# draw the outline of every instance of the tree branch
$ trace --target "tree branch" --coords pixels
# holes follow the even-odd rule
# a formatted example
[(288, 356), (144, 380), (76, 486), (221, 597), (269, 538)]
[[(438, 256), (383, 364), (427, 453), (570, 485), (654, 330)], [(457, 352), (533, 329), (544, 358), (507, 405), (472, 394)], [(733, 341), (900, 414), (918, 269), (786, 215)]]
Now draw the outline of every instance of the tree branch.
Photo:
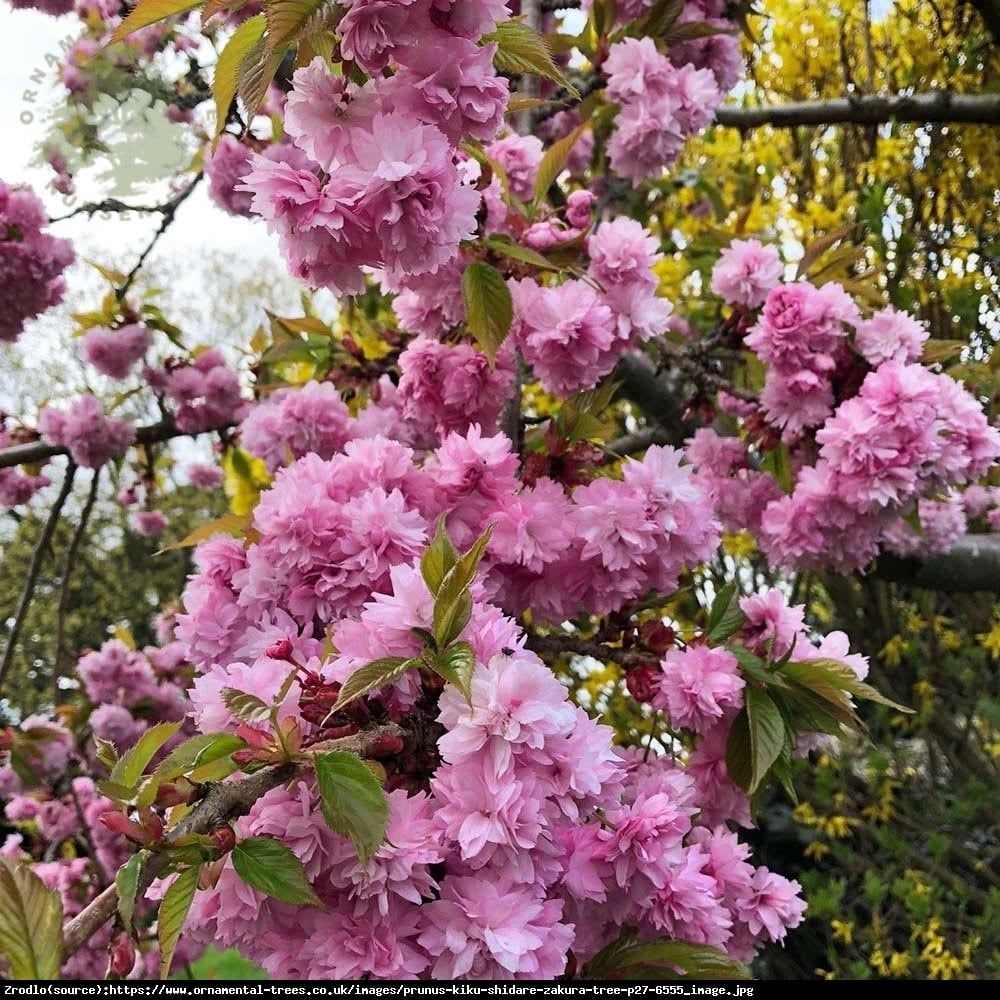
[(880, 555), (873, 572), (881, 578), (931, 590), (955, 593), (968, 593), (980, 591), (1000, 592), (1000, 534), (972, 534), (962, 538), (946, 553), (921, 558), (911, 557), (903, 558), (890, 555)]
[[(0, 450), (0, 468), (4, 468), (43, 461), (54, 456), (68, 454), (68, 450), (65, 446), (53, 445), (40, 440), (11, 446)], [(135, 444), (149, 444), (162, 442), (176, 438), (197, 435), (179, 430), (171, 419), (165, 419), (154, 424), (137, 428)], [(201, 433), (213, 433), (228, 429), (234, 425), (228, 424)]]
[(838, 124), (877, 125), (892, 121), (909, 123), (1000, 124), (1000, 94), (965, 95), (942, 91), (937, 93), (890, 96), (861, 95), (826, 100), (794, 102), (781, 105), (743, 108), (723, 107), (716, 112), (716, 124), (744, 129), (768, 125), (772, 127), (825, 126)]
[(70, 592), (70, 582), (75, 564), (76, 556), (85, 533), (97, 497), (101, 474), (101, 468), (94, 470), (88, 495), (77, 526), (65, 555), (61, 577), (60, 594), (57, 611), (56, 644), (52, 684), (54, 706), (59, 700), (59, 683), (62, 676), (62, 666), (66, 651), (66, 621)]
[[(306, 768), (304, 764), (284, 763), (266, 767), (243, 779), (209, 785), (206, 794), (197, 804), (163, 839), (167, 846), (190, 834), (207, 834), (232, 820), (248, 813), (254, 804), (270, 790), (295, 778)], [(114, 917), (117, 910), (117, 887), (112, 883), (64, 927), (64, 960), (70, 957), (106, 923)], [(388, 736), (402, 736), (405, 732), (394, 724), (373, 727), (355, 736), (331, 742), (331, 747), (355, 753), (361, 757), (368, 756), (368, 750)], [(168, 861), (164, 853), (154, 855), (145, 865), (141, 873), (137, 898), (167, 866)]]
[(596, 641), (565, 635), (553, 635), (543, 636), (528, 633), (527, 638), (527, 647), (540, 655), (558, 655), (569, 653), (586, 656), (602, 661), (612, 661), (624, 666), (634, 666), (650, 662), (652, 658), (650, 654), (639, 651), (608, 646)]
[(16, 645), (29, 607), (34, 593), (43, 560), (48, 549), (63, 507), (71, 491), (77, 468), (71, 460), (67, 467), (61, 489), (50, 511), (49, 516), (37, 540), (9, 634), (2, 661), (0, 661), (0, 690), (7, 671), (12, 663)]

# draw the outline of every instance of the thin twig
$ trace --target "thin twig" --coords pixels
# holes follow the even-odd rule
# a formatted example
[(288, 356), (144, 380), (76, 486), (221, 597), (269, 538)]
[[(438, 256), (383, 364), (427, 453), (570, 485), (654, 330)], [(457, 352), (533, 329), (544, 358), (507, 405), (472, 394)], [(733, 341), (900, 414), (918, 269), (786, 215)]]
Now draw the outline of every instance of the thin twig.
[(193, 192), (204, 175), (200, 171), (187, 186), (172, 199), (162, 207), (162, 218), (159, 226), (140, 256), (136, 264), (126, 276), (123, 282), (115, 291), (116, 298), (120, 301), (124, 298), (147, 259), (159, 240), (173, 222), (179, 208)]
[(67, 549), (63, 565), (57, 614), (56, 641), (53, 676), (53, 705), (59, 702), (59, 686), (62, 675), (62, 667), (66, 651), (66, 622), (70, 592), (70, 584), (78, 551), (86, 530), (97, 497), (102, 469), (98, 468), (93, 473), (89, 492), (76, 529)]
[(659, 425), (652, 424), (613, 440), (603, 446), (603, 450), (609, 453), (623, 457), (646, 449), (655, 444), (660, 444), (664, 445), (672, 443), (672, 435)]
[(640, 651), (608, 646), (596, 641), (564, 635), (549, 635), (545, 636), (529, 634), (527, 640), (528, 648), (541, 655), (559, 655), (567, 653), (588, 656), (601, 661), (612, 661), (624, 666), (632, 666), (650, 662), (651, 654)]
[(0, 667), (0, 690), (7, 671), (12, 663), (16, 645), (32, 599), (43, 560), (48, 549), (64, 504), (71, 491), (77, 468), (71, 460), (67, 466), (61, 489), (50, 511), (48, 519), (36, 541), (27, 575), (22, 590)]
[[(206, 794), (182, 820), (164, 837), (164, 845), (168, 846), (191, 834), (207, 834), (249, 811), (258, 800), (270, 790), (294, 779), (303, 771), (305, 764), (283, 763), (266, 767), (243, 779), (208, 785)], [(106, 923), (114, 917), (117, 907), (117, 888), (112, 883), (64, 927), (64, 959), (70, 957)], [(370, 748), (382, 743), (386, 735), (398, 736), (405, 735), (404, 730), (393, 724), (373, 727), (351, 737), (331, 742), (330, 746), (366, 757)], [(136, 898), (142, 898), (146, 889), (168, 864), (165, 854), (157, 853), (143, 866)]]

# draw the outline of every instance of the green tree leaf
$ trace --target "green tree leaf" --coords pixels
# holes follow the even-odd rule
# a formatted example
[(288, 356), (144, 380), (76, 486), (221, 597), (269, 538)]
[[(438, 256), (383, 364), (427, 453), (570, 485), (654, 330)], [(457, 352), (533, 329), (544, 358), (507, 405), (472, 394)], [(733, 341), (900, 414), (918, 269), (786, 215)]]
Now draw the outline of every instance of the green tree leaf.
[(312, 32), (317, 26), (314, 20), (321, 21), (316, 15), (320, 13), (325, 5), (326, 0), (267, 0), (265, 11), (267, 23), (267, 50), (298, 41)]
[(751, 793), (756, 790), (782, 751), (785, 739), (785, 725), (784, 720), (774, 701), (766, 692), (755, 686), (748, 686), (745, 690), (745, 695), (751, 755), (752, 777), (747, 791)]
[(458, 560), (458, 554), (447, 533), (445, 525), (446, 516), (442, 515), (437, 524), (436, 532), (433, 539), (421, 558), (421, 573), (432, 595), (436, 595), (444, 578)]
[(323, 815), (332, 830), (351, 839), (362, 862), (367, 864), (383, 843), (388, 819), (388, 799), (384, 790), (375, 776), (361, 760), (353, 755), (340, 750), (315, 757), (315, 770)]
[(160, 723), (147, 730), (130, 750), (117, 762), (110, 775), (110, 781), (126, 788), (134, 788), (151, 760), (167, 741), (177, 733), (181, 726), (178, 721), (168, 723)]
[(157, 554), (195, 546), (217, 534), (224, 534), (234, 537), (242, 537), (246, 532), (249, 526), (249, 520), (245, 515), (227, 514), (199, 526), (181, 540), (159, 550)]
[(434, 610), (434, 632), (439, 648), (444, 648), (461, 634), (470, 617), (472, 605), (468, 590), (475, 577), (478, 566), (492, 534), (491, 524), (467, 552), (463, 554), (445, 576), (436, 594)]
[(672, 980), (688, 978), (716, 980), (732, 980), (752, 978), (746, 966), (730, 958), (723, 952), (712, 947), (671, 940), (638, 941), (633, 931), (627, 931), (618, 940), (607, 946), (591, 959), (585, 970), (585, 977), (593, 979), (659, 979)]
[(373, 661), (358, 669), (347, 678), (342, 687), (333, 711), (338, 711), (358, 699), (388, 686), (400, 678), (408, 671), (419, 665), (419, 659), (400, 657), (385, 657)]
[(510, 291), (502, 275), (494, 268), (480, 261), (475, 261), (466, 268), (462, 278), (462, 290), (468, 328), (475, 338), (480, 348), (492, 362), (509, 332), (513, 318), (513, 304)]
[(171, 16), (189, 11), (201, 5), (205, 0), (140, 0), (115, 31), (108, 43), (112, 44), (123, 39), (133, 32)]
[(874, 688), (859, 679), (850, 666), (840, 661), (827, 658), (818, 658), (786, 664), (782, 669), (782, 673), (793, 678), (804, 686), (814, 688), (817, 681), (824, 681), (835, 688), (874, 702), (885, 705), (906, 714), (913, 714), (914, 710), (887, 698)]
[(62, 927), (63, 911), (58, 891), (47, 889), (41, 879), (25, 865), (0, 856), (0, 954), (9, 963), (11, 979), (21, 980), (57, 979), (62, 961), (63, 942)]
[(544, 37), (521, 20), (511, 20), (498, 25), (495, 31), (482, 39), (484, 44), (496, 43), (498, 47), (493, 59), (496, 69), (513, 74), (533, 74), (556, 82), (576, 98), (580, 94), (554, 62), (551, 49)]
[(145, 852), (137, 852), (131, 856), (127, 862), (116, 873), (115, 879), (118, 895), (118, 911), (121, 922), (127, 933), (132, 934), (133, 928), (134, 908), (141, 868), (147, 856)]
[(232, 715), (243, 722), (254, 723), (266, 721), (270, 715), (270, 707), (257, 696), (232, 688), (223, 688), (221, 692), (222, 700)]
[(551, 262), (540, 253), (532, 249), (513, 242), (510, 238), (502, 235), (486, 236), (483, 241), (490, 250), (509, 259), (532, 265), (541, 269), (558, 271), (562, 269)]
[(710, 609), (706, 629), (706, 635), (710, 644), (719, 644), (729, 638), (743, 626), (746, 618), (739, 605), (739, 591), (735, 582), (727, 583), (717, 594)]
[(248, 885), (284, 903), (310, 905), (324, 908), (312, 889), (301, 861), (283, 843), (268, 837), (251, 837), (237, 843), (232, 852), (233, 866), (240, 878)]
[(475, 655), (472, 647), (467, 641), (452, 642), (446, 649), (429, 662), (434, 671), (457, 687), (467, 701), (471, 701), (471, 679), (475, 664)]
[(567, 160), (577, 142), (583, 134), (590, 126), (589, 120), (583, 122), (566, 136), (550, 145), (544, 155), (537, 171), (534, 195), (534, 203), (536, 208), (545, 198), (550, 188), (564, 168)]
[(166, 890), (159, 908), (157, 920), (160, 955), (160, 979), (167, 979), (176, 948), (197, 887), (201, 866), (197, 865), (183, 870)]
[(172, 750), (157, 767), (151, 776), (143, 785), (137, 798), (137, 803), (141, 806), (153, 804), (159, 786), (182, 775), (186, 775), (204, 765), (229, 756), (246, 745), (242, 739), (230, 733), (209, 733), (196, 735)]
[(262, 39), (268, 21), (263, 13), (250, 18), (240, 25), (229, 39), (219, 56), (215, 66), (212, 85), (216, 111), (216, 120), (213, 139), (217, 139), (225, 127), (230, 107), (237, 94), (239, 67), (252, 48)]

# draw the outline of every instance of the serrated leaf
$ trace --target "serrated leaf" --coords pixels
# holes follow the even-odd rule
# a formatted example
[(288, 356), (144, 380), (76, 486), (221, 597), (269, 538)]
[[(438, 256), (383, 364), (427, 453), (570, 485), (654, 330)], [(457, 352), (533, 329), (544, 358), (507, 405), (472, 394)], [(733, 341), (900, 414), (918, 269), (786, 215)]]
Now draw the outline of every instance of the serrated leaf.
[(436, 657), (428, 661), (434, 671), (457, 687), (467, 702), (471, 702), (471, 680), (475, 665), (475, 654), (471, 645), (466, 641), (454, 642)]
[(137, 801), (139, 806), (150, 805), (155, 799), (157, 790), (160, 785), (192, 772), (202, 766), (217, 760), (229, 757), (234, 752), (247, 746), (242, 739), (232, 734), (220, 732), (196, 735), (172, 750), (157, 767), (140, 791)]
[(744, 707), (736, 716), (731, 726), (727, 740), (725, 760), (726, 768), (730, 780), (746, 792), (753, 780), (752, 750), (749, 733), (748, 713)]
[(160, 957), (160, 979), (166, 979), (197, 887), (201, 866), (197, 865), (183, 870), (166, 890), (159, 908), (157, 920)]
[[(724, 952), (706, 945), (696, 945), (681, 941), (666, 940), (638, 941), (633, 931), (626, 931), (619, 939), (598, 952), (588, 963), (584, 974), (586, 978), (626, 980), (631, 979), (665, 979), (672, 980), (686, 978), (717, 980), (750, 979), (750, 973), (746, 966), (728, 957)], [(644, 972), (640, 977), (634, 970), (640, 969)]]
[(216, 110), (216, 120), (213, 139), (217, 139), (225, 127), (230, 107), (237, 94), (239, 67), (252, 48), (262, 39), (267, 23), (265, 14), (258, 14), (241, 24), (230, 38), (221, 52), (215, 65), (212, 86)]
[(233, 866), (240, 878), (251, 887), (282, 902), (294, 905), (313, 905), (322, 909), (323, 905), (313, 891), (301, 862), (289, 848), (279, 841), (265, 837), (251, 837), (237, 843), (232, 852)]
[(711, 606), (706, 627), (706, 635), (710, 644), (715, 645), (723, 642), (737, 632), (743, 625), (746, 618), (739, 605), (739, 591), (735, 582), (729, 582), (718, 592)]
[(816, 239), (805, 249), (802, 257), (799, 262), (796, 273), (796, 279), (800, 279), (809, 273), (810, 269), (826, 251), (832, 248), (849, 234), (854, 227), (854, 223), (848, 223)]
[(691, 21), (680, 24), (676, 24), (663, 35), (663, 42), (669, 46), (722, 34), (735, 34), (735, 30), (725, 27), (721, 27), (706, 21)]
[(590, 126), (589, 120), (583, 122), (569, 134), (550, 145), (546, 151), (540, 164), (536, 176), (534, 196), (534, 204), (536, 208), (545, 198), (550, 188), (564, 168), (569, 155), (582, 135)]
[(110, 773), (116, 765), (119, 758), (114, 744), (107, 740), (95, 736), (96, 756), (100, 763), (104, 765)]
[(265, 11), (267, 23), (267, 46), (268, 50), (297, 41), (309, 33), (307, 29), (314, 17), (324, 6), (327, 0), (266, 0)]
[(968, 345), (965, 341), (959, 340), (932, 339), (927, 340), (924, 344), (921, 359), (926, 364), (942, 363), (960, 355)]
[(263, 100), (284, 56), (286, 47), (280, 47), (268, 50), (266, 46), (266, 38), (261, 38), (250, 47), (240, 63), (237, 72), (237, 90), (248, 120), (252, 119)]
[(786, 664), (781, 671), (803, 685), (812, 688), (811, 680), (822, 680), (836, 688), (854, 695), (892, 708), (907, 714), (913, 714), (914, 710), (898, 703), (881, 694), (878, 690), (858, 679), (851, 667), (840, 661), (827, 658), (817, 658)]
[(118, 896), (118, 912), (123, 927), (128, 934), (133, 934), (133, 917), (139, 877), (142, 865), (146, 856), (142, 851), (132, 855), (126, 863), (116, 873), (115, 880)]
[(463, 554), (445, 576), (435, 596), (434, 615), (434, 634), (439, 648), (443, 648), (457, 638), (467, 623), (471, 614), (471, 599), (467, 591), (475, 577), (480, 561), (492, 534), (491, 524), (467, 552)]
[(350, 675), (344, 683), (333, 709), (335, 713), (358, 699), (389, 686), (411, 669), (419, 665), (419, 660), (413, 658), (397, 657), (384, 657), (373, 661), (360, 668)]
[(421, 574), (432, 595), (436, 595), (444, 578), (458, 560), (458, 553), (448, 535), (445, 526), (446, 518), (442, 515), (439, 519), (434, 537), (421, 558)]
[(161, 549), (157, 554), (194, 546), (216, 534), (224, 534), (233, 537), (243, 537), (249, 526), (248, 518), (244, 515), (228, 514), (205, 523), (192, 531), (180, 541), (172, 544)]
[(494, 65), (497, 70), (513, 74), (534, 74), (558, 83), (573, 96), (579, 98), (579, 93), (566, 77), (553, 59), (551, 49), (544, 37), (521, 20), (511, 20), (499, 24), (495, 31), (481, 39), (484, 44), (497, 43), (497, 49), (494, 55)]
[(322, 811), (328, 825), (336, 832), (351, 839), (363, 864), (367, 865), (384, 841), (389, 808), (387, 795), (378, 780), (365, 763), (353, 755), (342, 751), (335, 751), (316, 757), (314, 764)]
[(42, 881), (28, 866), (0, 856), (0, 954), (8, 963), (10, 977), (15, 980), (34, 980), (57, 979), (62, 961), (63, 944), (62, 923), (63, 916), (61, 899), (57, 891), (47, 889)]
[(785, 724), (780, 712), (770, 695), (756, 686), (747, 686), (745, 690), (745, 706), (747, 714), (751, 756), (752, 776), (747, 792), (751, 793), (755, 791), (781, 753), (785, 737)]
[(494, 268), (480, 261), (475, 261), (466, 268), (462, 278), (462, 291), (468, 328), (475, 338), (480, 348), (492, 362), (509, 332), (513, 318), (513, 303), (510, 291), (503, 276)]
[(263, 700), (256, 696), (233, 688), (223, 688), (221, 692), (222, 699), (227, 708), (234, 717), (244, 722), (253, 723), (266, 721), (270, 716), (270, 707)]
[(541, 269), (560, 271), (559, 267), (548, 260), (540, 253), (532, 249), (513, 242), (509, 237), (497, 235), (487, 237), (482, 241), (492, 251), (509, 259), (533, 265)]
[(180, 722), (160, 723), (144, 732), (135, 745), (120, 758), (111, 772), (110, 782), (129, 788), (135, 787), (149, 763), (166, 742), (178, 732), (181, 726)]
[(122, 40), (130, 34), (142, 28), (160, 21), (168, 17), (189, 11), (201, 5), (204, 0), (140, 0), (107, 42), (109, 45)]

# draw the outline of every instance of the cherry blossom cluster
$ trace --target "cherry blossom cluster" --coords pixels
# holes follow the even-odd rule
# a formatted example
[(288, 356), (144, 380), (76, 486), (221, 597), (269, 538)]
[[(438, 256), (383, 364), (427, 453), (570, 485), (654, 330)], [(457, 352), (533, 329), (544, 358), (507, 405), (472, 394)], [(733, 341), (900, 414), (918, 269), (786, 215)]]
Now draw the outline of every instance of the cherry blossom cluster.
[[(14, 467), (0, 469), (0, 508), (10, 508), (26, 504), (40, 489), (52, 482), (46, 475), (25, 471), (22, 467)], [(0, 425), (0, 449), (16, 443), (4, 420)]]
[(49, 444), (66, 448), (74, 462), (80, 466), (97, 469), (112, 459), (123, 454), (135, 440), (135, 428), (130, 422), (106, 416), (99, 400), (94, 395), (84, 395), (75, 400), (65, 409), (51, 405), (43, 408), (38, 417), (38, 430), (43, 440)]
[(479, 45), (477, 40), (510, 15), (505, 3), (488, 0), (459, 4), (422, 1), (392, 3), (358, 1), (350, 4), (339, 25), (341, 54), (373, 77), (363, 87), (331, 74), (321, 58), (296, 72), (285, 108), (284, 130), (308, 161), (306, 165), (255, 155), (243, 188), (252, 196), (251, 207), (278, 234), (291, 271), (309, 284), (345, 293), (360, 292), (364, 286), (363, 268), (382, 268), (392, 277), (434, 272), (454, 258), (461, 240), (472, 237), (481, 196), (461, 169), (457, 147), (463, 139), (491, 140), (501, 128), (510, 88), (492, 67), (496, 44)]
[[(1000, 433), (989, 424), (978, 402), (956, 381), (919, 363), (928, 331), (908, 315), (888, 306), (866, 317), (841, 285), (831, 282), (818, 287), (805, 280), (782, 283), (782, 266), (776, 249), (754, 240), (736, 240), (722, 255), (713, 272), (712, 289), (752, 321), (743, 343), (768, 367), (758, 405), (733, 398), (719, 402), (741, 420), (746, 438), (721, 438), (712, 430), (698, 430), (688, 452), (701, 480), (720, 500), (720, 516), (728, 529), (749, 528), (760, 536), (765, 553), (776, 564), (809, 567), (832, 565), (843, 570), (865, 567), (883, 546), (900, 554), (946, 550), (967, 530), (967, 512), (959, 490), (976, 484), (1000, 456)], [(771, 450), (780, 446), (777, 434), (787, 447), (794, 476), (791, 495), (785, 497), (769, 474), (755, 470), (750, 444)], [(972, 516), (984, 513), (990, 504), (986, 494)]]
[(164, 368), (144, 367), (143, 377), (154, 391), (170, 403), (173, 421), (179, 430), (191, 435), (222, 428), (241, 419), (246, 412), (247, 404), (237, 372), (228, 365), (220, 350), (213, 348), (201, 352), (192, 361), (170, 360)]
[(62, 301), (65, 288), (64, 271), (74, 260), (74, 252), (70, 241), (54, 237), (44, 231), (49, 219), (41, 202), (29, 187), (11, 187), (0, 179), (0, 341), (13, 342), (20, 336), (25, 323)]
[[(477, 599), (463, 635), (476, 653), (470, 704), (452, 687), (428, 686), (415, 671), (368, 699), (354, 718), (385, 716), (409, 722), (427, 712), (436, 719), (437, 740), (408, 758), (385, 760), (390, 811), (386, 842), (366, 867), (350, 843), (327, 828), (309, 781), (270, 792), (237, 825), (237, 835), (280, 838), (299, 858), (324, 909), (286, 906), (243, 885), (228, 861), (217, 863), (214, 888), (198, 893), (192, 911), (191, 930), (200, 941), (237, 947), (276, 977), (552, 979), (567, 971), (570, 954), (577, 970), (627, 925), (652, 938), (665, 935), (717, 946), (744, 960), (765, 940), (780, 940), (804, 915), (797, 884), (748, 862), (749, 848), (721, 824), (731, 818), (716, 806), (711, 823), (704, 823), (697, 779), (681, 764), (612, 747), (611, 733), (570, 702), (565, 688), (525, 645), (524, 635), (499, 609)], [(360, 615), (332, 623), (333, 658), (321, 659), (317, 640), (304, 640), (296, 630), (262, 648), (278, 632), (263, 628), (251, 641), (258, 659), (225, 671), (221, 660), (194, 683), (195, 714), (200, 728), (240, 727), (220, 699), (220, 683), (271, 700), (291, 666), (300, 668), (281, 710), (282, 719), (294, 718), (308, 741), (351, 731), (350, 719), (329, 713), (340, 685), (357, 667), (376, 657), (414, 655), (422, 644), (412, 629), (433, 627), (433, 600), (416, 563), (392, 566), (386, 586), (363, 604)], [(202, 544), (201, 576), (228, 574), (241, 543), (219, 539)], [(746, 799), (732, 796), (737, 811), (746, 811)]]
[[(126, 861), (133, 848), (101, 819), (116, 810), (114, 803), (99, 792), (92, 776), (104, 773), (94, 754), (94, 737), (109, 741), (122, 754), (154, 723), (184, 720), (189, 705), (185, 692), (190, 673), (182, 644), (168, 640), (164, 646), (135, 651), (118, 640), (110, 640), (98, 650), (85, 654), (77, 664), (77, 679), (84, 697), (79, 717), (86, 720), (76, 733), (39, 715), (23, 719), (17, 732), (37, 735), (37, 741), (18, 743), (26, 757), (18, 771), (8, 763), (0, 766), (0, 794), (6, 821), (17, 830), (0, 845), (0, 855), (12, 860), (55, 859), (33, 863), (33, 870), (49, 888), (59, 891), (67, 919), (79, 913)], [(62, 971), (65, 978), (94, 979), (103, 977), (108, 967), (112, 927), (103, 928), (65, 963)], [(127, 969), (118, 972), (149, 976), (159, 967), (156, 948), (133, 954)], [(178, 968), (195, 957), (201, 949), (190, 941), (183, 944), (175, 960)], [(192, 732), (190, 722), (166, 746), (171, 748)]]

